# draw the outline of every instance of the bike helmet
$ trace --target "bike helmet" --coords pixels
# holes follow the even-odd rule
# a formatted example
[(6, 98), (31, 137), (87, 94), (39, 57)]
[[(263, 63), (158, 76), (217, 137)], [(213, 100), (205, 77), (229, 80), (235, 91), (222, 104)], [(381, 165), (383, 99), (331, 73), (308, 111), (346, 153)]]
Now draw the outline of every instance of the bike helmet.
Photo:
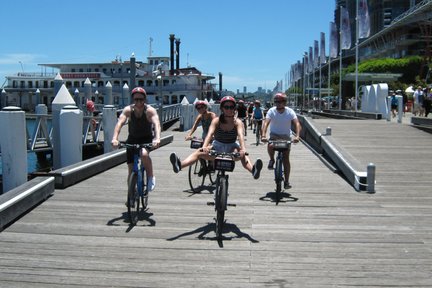
[(221, 107), (223, 106), (225, 102), (231, 102), (235, 105), (236, 105), (236, 101), (235, 101), (234, 97), (230, 96), (226, 96), (222, 98), (220, 102)]
[(261, 105), (260, 100), (256, 100), (255, 99), (254, 104), (258, 104)]
[(278, 101), (287, 101), (287, 96), (283, 93), (276, 93), (274, 97), (274, 100), (276, 101), (280, 100)]
[(207, 108), (207, 102), (206, 102), (202, 100), (198, 100), (197, 102), (196, 100), (194, 107), (197, 108), (199, 106), (206, 106)]
[(131, 93), (132, 98), (133, 97), (135, 93), (139, 93), (145, 95), (143, 96), (147, 96), (147, 94), (144, 88), (140, 87), (137, 87), (133, 89)]
[(243, 100), (239, 100), (238, 103), (239, 104), (244, 104), (244, 101)]
[(86, 103), (86, 109), (90, 112), (94, 112), (95, 109), (94, 102), (90, 100), (87, 100)]

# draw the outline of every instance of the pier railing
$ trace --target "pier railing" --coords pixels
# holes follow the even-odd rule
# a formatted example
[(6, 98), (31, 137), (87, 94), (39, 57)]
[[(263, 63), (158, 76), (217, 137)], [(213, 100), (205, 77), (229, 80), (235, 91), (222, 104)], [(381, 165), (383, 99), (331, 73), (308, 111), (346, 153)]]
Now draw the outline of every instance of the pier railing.
[[(52, 114), (40, 114), (38, 115), (30, 115), (27, 117), (27, 121), (31, 120), (34, 121), (34, 125), (27, 125), (27, 149), (34, 152), (52, 150), (52, 127), (51, 122), (52, 118)], [(99, 115), (97, 116), (84, 116), (83, 123), (83, 130), (82, 145), (91, 145), (103, 142), (103, 117)], [(168, 105), (162, 106), (162, 113), (160, 117), (161, 125), (173, 121), (180, 119), (181, 115), (181, 104), (176, 104), (172, 105)], [(156, 107), (154, 108), (158, 109), (160, 108)]]

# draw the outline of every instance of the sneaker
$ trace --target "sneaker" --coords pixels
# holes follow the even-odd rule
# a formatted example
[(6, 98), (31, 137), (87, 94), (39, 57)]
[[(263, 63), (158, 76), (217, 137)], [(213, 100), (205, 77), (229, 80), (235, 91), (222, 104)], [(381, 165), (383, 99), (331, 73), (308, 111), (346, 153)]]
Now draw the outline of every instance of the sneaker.
[(268, 165), (268, 169), (273, 169), (274, 163), (275, 163), (274, 160), (270, 160)]
[(252, 172), (254, 179), (258, 179), (260, 176), (260, 172), (263, 166), (262, 160), (261, 159), (257, 159), (255, 165), (253, 167)]
[(147, 182), (148, 192), (149, 190), (149, 192), (154, 190), (155, 189), (156, 181), (154, 176), (152, 177), (150, 177)]
[(170, 161), (173, 166), (173, 170), (176, 174), (177, 173), (181, 170), (181, 162), (180, 160), (175, 153), (171, 153), (170, 157)]
[(292, 187), (288, 181), (285, 181), (284, 184), (284, 189), (290, 189)]

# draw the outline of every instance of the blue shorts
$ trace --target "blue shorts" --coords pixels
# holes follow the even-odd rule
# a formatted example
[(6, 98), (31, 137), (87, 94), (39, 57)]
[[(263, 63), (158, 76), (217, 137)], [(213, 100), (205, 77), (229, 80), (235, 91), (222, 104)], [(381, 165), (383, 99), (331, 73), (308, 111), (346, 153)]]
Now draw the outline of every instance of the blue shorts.
[(220, 152), (230, 153), (235, 151), (235, 149), (240, 149), (240, 146), (238, 142), (230, 143), (223, 143), (216, 140), (214, 140), (212, 144), (212, 149), (217, 151)]

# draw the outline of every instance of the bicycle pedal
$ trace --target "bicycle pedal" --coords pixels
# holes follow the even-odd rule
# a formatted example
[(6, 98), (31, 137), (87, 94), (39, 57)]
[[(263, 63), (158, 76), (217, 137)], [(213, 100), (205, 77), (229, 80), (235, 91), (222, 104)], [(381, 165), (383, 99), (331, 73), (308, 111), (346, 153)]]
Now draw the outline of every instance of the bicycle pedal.
[(214, 206), (215, 204), (215, 202), (207, 202), (207, 205), (210, 206)]
[(228, 203), (227, 206), (236, 207), (236, 204), (230, 203)]

